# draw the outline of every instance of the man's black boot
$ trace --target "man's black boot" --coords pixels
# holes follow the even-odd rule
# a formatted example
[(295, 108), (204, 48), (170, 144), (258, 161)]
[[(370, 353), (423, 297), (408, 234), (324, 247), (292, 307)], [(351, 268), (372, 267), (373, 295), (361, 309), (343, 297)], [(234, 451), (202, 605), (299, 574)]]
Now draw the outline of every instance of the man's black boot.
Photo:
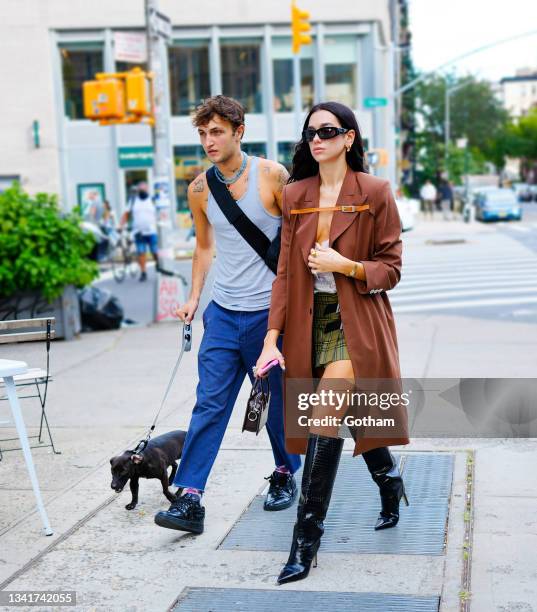
[(289, 473), (282, 473), (275, 471), (265, 479), (270, 481), (270, 486), (264, 504), (264, 510), (269, 511), (279, 511), (290, 507), (294, 502), (297, 496), (298, 492), (295, 479), (293, 475)]
[(156, 524), (162, 527), (199, 534), (203, 533), (204, 527), (205, 508), (201, 506), (200, 500), (199, 496), (189, 493), (179, 496), (172, 502), (168, 511), (162, 511), (156, 514), (154, 519)]

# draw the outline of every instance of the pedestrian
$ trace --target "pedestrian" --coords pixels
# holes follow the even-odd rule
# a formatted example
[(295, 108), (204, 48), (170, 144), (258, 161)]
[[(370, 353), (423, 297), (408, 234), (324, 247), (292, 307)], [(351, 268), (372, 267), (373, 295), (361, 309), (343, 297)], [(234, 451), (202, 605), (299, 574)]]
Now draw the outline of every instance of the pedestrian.
[(146, 182), (140, 182), (137, 187), (136, 196), (130, 199), (127, 209), (122, 218), (121, 227), (123, 227), (129, 217), (131, 226), (134, 236), (138, 262), (141, 270), (140, 281), (143, 282), (147, 280), (147, 250), (149, 250), (155, 261), (158, 269), (158, 248), (157, 225), (157, 215), (155, 206), (150, 196), (148, 186)]
[(444, 220), (451, 220), (453, 213), (453, 192), (450, 184), (448, 180), (444, 179), (441, 183), (439, 188), (441, 204), (441, 208)]
[(426, 217), (428, 211), (432, 220), (434, 217), (434, 210), (437, 193), (435, 186), (432, 183), (430, 179), (427, 179), (422, 187), (420, 191), (420, 196), (422, 200), (423, 204), (423, 208), (425, 217)]
[[(365, 173), (363, 141), (353, 111), (340, 103), (329, 102), (315, 105), (306, 117), (302, 139), (295, 149), (290, 180), (283, 193), (282, 245), (277, 274), (273, 287), (267, 335), (257, 366), (275, 358), (285, 367), (285, 380), (319, 379), (318, 390), (328, 391), (359, 379), (400, 379), (400, 374), (395, 322), (386, 291), (393, 288), (400, 280), (402, 243), (399, 213), (388, 182)], [(306, 578), (319, 547), (343, 445), (340, 435), (341, 427), (314, 423), (286, 440), (289, 452), (306, 452), (298, 509), (289, 558), (278, 579), (279, 584)], [(354, 454), (362, 454), (374, 482), (379, 486), (382, 509), (375, 530), (396, 526), (399, 516), (399, 502), (404, 493), (403, 481), (388, 444), (409, 444), (406, 414), (397, 408), (398, 429), (373, 437), (358, 437), (356, 429), (350, 429), (355, 441)], [(296, 406), (285, 403), (286, 433), (292, 429)], [(313, 416), (335, 417), (334, 409), (329, 405), (313, 411)], [(276, 342), (283, 331), (283, 353)]]
[[(156, 514), (155, 522), (162, 527), (199, 533), (204, 529), (205, 508), (201, 504), (201, 498), (246, 373), (254, 382), (253, 367), (262, 349), (267, 326), (272, 285), (275, 275), (260, 256), (228, 220), (208, 185), (207, 172), (203, 172), (188, 187), (188, 202), (194, 218), (196, 237), (192, 266), (192, 287), (189, 300), (176, 311), (181, 320), (190, 323), (198, 310), (201, 292), (212, 263), (216, 246), (215, 279), (212, 291), (212, 300), (203, 313), (204, 332), (198, 356), (198, 375), (197, 397), (174, 484), (183, 491), (166, 512)], [(203, 148), (213, 167), (211, 180), (219, 181), (227, 190), (247, 218), (272, 241), (277, 237), (281, 224), (281, 194), (289, 173), (278, 163), (247, 155), (241, 151), (241, 141), (245, 130), (243, 106), (235, 100), (218, 94), (206, 100), (197, 110), (193, 118)], [(271, 401), (266, 425), (276, 467), (268, 479), (270, 484), (263, 508), (269, 511), (282, 510), (292, 505), (298, 493), (293, 473), (300, 467), (300, 457), (285, 450), (281, 372), (274, 367), (270, 374)]]

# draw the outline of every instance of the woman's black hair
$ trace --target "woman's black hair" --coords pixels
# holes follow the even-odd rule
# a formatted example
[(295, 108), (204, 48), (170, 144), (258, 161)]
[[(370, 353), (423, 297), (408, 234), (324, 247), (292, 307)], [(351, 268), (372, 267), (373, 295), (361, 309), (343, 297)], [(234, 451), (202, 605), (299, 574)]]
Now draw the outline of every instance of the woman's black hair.
[[(330, 112), (337, 117), (342, 127), (355, 130), (355, 139), (350, 149), (346, 154), (346, 161), (349, 167), (355, 171), (367, 172), (363, 142), (357, 121), (353, 111), (349, 107), (337, 102), (324, 102), (315, 105), (310, 111), (307, 116), (304, 123), (303, 130), (307, 129), (311, 115), (320, 110), (325, 110)], [(292, 169), (288, 183), (317, 175), (319, 171), (319, 164), (313, 157), (311, 153), (309, 143), (302, 138), (295, 146), (295, 150), (292, 162)]]

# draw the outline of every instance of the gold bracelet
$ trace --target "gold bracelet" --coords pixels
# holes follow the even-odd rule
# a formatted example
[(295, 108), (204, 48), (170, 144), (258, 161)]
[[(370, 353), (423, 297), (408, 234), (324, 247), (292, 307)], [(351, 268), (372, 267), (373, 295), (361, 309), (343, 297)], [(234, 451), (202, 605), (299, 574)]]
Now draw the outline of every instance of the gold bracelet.
[(353, 261), (353, 266), (351, 271), (347, 276), (351, 277), (356, 278), (356, 274), (358, 269), (358, 263), (354, 262)]

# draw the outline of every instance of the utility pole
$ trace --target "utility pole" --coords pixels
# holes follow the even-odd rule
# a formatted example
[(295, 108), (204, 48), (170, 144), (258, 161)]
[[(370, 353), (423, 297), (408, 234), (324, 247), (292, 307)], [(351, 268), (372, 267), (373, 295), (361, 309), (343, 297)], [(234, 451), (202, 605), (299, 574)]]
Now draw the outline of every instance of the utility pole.
[(158, 0), (145, 0), (145, 9), (147, 36), (147, 49), (149, 69), (153, 73), (154, 123), (152, 130), (152, 137), (154, 153), (152, 191), (157, 211), (158, 253), (158, 265), (156, 276), (153, 321), (158, 322), (162, 316), (160, 303), (161, 287), (166, 281), (159, 269), (171, 271), (174, 258), (172, 232), (175, 225), (176, 204), (175, 191), (175, 181), (173, 171), (170, 120), (170, 106), (167, 49), (167, 44), (171, 39), (172, 30), (170, 19), (158, 11)]
[(167, 44), (171, 37), (171, 24), (169, 19), (158, 11), (158, 0), (145, 0), (148, 63), (149, 69), (153, 74), (154, 118), (154, 125), (152, 129), (152, 137), (154, 153), (152, 191), (158, 215), (159, 261), (162, 266), (164, 259), (173, 258), (172, 239), (171, 233), (175, 223), (175, 211), (176, 207), (175, 186), (173, 175), (172, 150), (170, 131), (170, 113)]

